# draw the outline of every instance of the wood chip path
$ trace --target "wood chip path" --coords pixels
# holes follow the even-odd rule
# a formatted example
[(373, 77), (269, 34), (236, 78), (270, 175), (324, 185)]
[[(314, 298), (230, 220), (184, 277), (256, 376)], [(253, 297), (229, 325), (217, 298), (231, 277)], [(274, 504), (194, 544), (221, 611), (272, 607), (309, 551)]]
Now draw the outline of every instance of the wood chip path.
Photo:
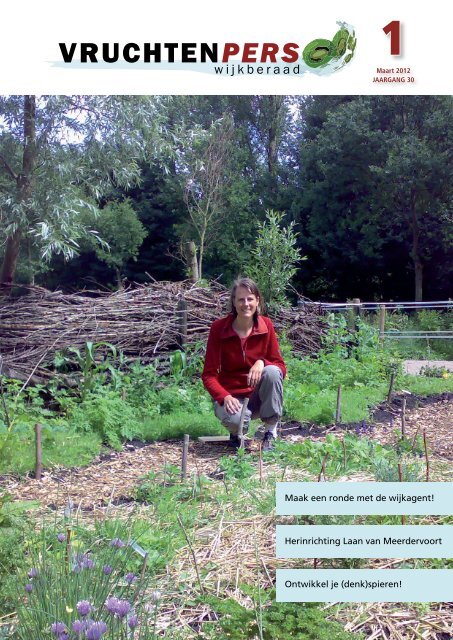
[[(17, 500), (38, 500), (42, 506), (55, 510), (65, 506), (70, 499), (75, 505), (85, 511), (134, 500), (135, 491), (141, 478), (151, 471), (160, 472), (166, 463), (181, 466), (182, 441), (167, 441), (134, 446), (129, 444), (120, 452), (111, 452), (96, 459), (87, 467), (68, 470), (62, 468), (44, 472), (41, 483), (28, 476), (21, 480), (11, 476), (0, 478), (0, 486), (6, 489)], [(449, 461), (453, 460), (453, 400), (449, 397), (427, 406), (409, 409), (406, 418), (406, 434), (413, 438), (417, 430), (420, 434), (425, 430), (433, 457)], [(211, 474), (217, 469), (219, 457), (234, 454), (227, 444), (203, 444), (193, 440), (189, 445), (188, 474)], [(395, 441), (395, 428), (399, 426), (399, 411), (397, 402), (388, 411), (379, 413), (381, 417), (374, 422), (370, 437), (382, 442), (390, 443)], [(288, 438), (294, 441), (306, 437), (306, 430), (297, 435), (297, 426)], [(318, 429), (312, 438), (323, 439), (326, 432)], [(251, 447), (257, 450), (259, 445), (255, 440)], [(330, 432), (338, 433), (338, 429)]]

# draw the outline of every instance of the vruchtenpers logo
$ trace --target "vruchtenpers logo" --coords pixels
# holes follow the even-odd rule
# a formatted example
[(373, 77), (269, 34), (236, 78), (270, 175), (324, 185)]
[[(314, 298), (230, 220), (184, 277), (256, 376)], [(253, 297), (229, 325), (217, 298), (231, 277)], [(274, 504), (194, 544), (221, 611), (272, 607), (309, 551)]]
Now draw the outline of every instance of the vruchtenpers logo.
[(311, 72), (327, 75), (342, 68), (353, 59), (357, 41), (354, 28), (345, 22), (337, 22), (338, 28), (332, 39), (318, 38), (306, 44), (297, 41), (280, 43), (276, 42), (251, 42), (239, 43), (231, 41), (223, 43), (165, 42), (143, 43), (129, 42), (122, 44), (117, 42), (111, 43), (82, 42), (78, 43), (59, 43), (62, 61), (56, 62), (57, 66), (71, 66), (79, 68), (113, 68), (111, 67), (186, 70), (205, 72), (225, 77), (259, 75), (300, 75)]

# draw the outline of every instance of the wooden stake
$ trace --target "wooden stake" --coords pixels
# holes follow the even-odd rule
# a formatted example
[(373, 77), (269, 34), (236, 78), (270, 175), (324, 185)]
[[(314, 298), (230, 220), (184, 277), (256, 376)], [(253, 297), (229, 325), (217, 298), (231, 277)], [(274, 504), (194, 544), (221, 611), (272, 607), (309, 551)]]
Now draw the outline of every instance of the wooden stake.
[(187, 474), (187, 463), (189, 443), (189, 438), (190, 440), (189, 434), (184, 434), (183, 447), (182, 451), (181, 474), (181, 479), (185, 481)]
[(262, 486), (263, 482), (263, 467), (262, 448), (262, 444), (260, 441), (259, 446), (259, 475), (260, 483)]
[(337, 394), (336, 410), (335, 417), (335, 423), (338, 424), (341, 422), (341, 402), (342, 390), (341, 385), (338, 385)]
[[(348, 325), (351, 332), (355, 333), (357, 329), (357, 322), (356, 322), (358, 311), (359, 306), (350, 306), (348, 309)], [(360, 298), (352, 298), (352, 304), (356, 305), (360, 304)]]
[(318, 482), (326, 481), (325, 480), (325, 469), (327, 460), (329, 456), (329, 454), (327, 453), (324, 458), (322, 462), (322, 464), (320, 472), (318, 476)]
[(386, 309), (384, 305), (381, 305), (379, 309), (379, 338), (380, 342), (384, 341), (385, 322), (386, 316)]
[(35, 459), (36, 457), (35, 464), (35, 479), (39, 481), (41, 480), (42, 472), (42, 425), (36, 422), (35, 427)]
[(426, 469), (426, 481), (429, 482), (430, 465), (429, 460), (428, 447), (426, 434), (426, 430), (424, 429), (423, 428), (423, 433), (424, 449), (425, 453)]
[(238, 437), (240, 441), (240, 448), (244, 448), (244, 439), (243, 428), (245, 417), (246, 412), (249, 400), (249, 398), (245, 398), (242, 406), (238, 431)]
[(393, 395), (394, 384), (395, 378), (395, 374), (396, 373), (392, 372), (390, 378), (389, 390), (388, 393), (387, 398), (387, 402), (390, 403), (392, 399)]
[(66, 572), (68, 575), (70, 570), (71, 548), (71, 533), (72, 533), (70, 528), (67, 528), (66, 536), (65, 555)]
[(412, 441), (412, 450), (414, 449), (416, 442), (417, 437), (420, 429), (420, 426), (418, 426)]
[(187, 303), (184, 297), (180, 297), (178, 301), (177, 306), (178, 333), (178, 344), (180, 349), (184, 350), (187, 342)]
[(405, 432), (406, 422), (406, 397), (403, 397), (402, 401), (401, 422), (401, 438), (404, 440), (406, 436), (406, 430)]
[[(402, 482), (403, 482), (403, 478), (401, 465), (402, 464), (398, 463), (398, 469), (399, 481)], [(401, 517), (401, 524), (404, 525), (405, 523), (405, 517), (403, 514)]]

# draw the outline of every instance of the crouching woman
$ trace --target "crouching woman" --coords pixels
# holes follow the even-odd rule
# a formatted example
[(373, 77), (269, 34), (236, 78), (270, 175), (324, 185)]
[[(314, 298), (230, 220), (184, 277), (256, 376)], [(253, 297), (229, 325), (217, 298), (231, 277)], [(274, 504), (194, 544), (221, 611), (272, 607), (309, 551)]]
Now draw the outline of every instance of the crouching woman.
[(259, 418), (264, 422), (266, 429), (264, 436), (263, 449), (271, 449), (277, 434), (277, 427), (282, 414), (283, 390), (283, 379), (286, 374), (286, 367), (281, 355), (274, 327), (270, 319), (259, 314), (262, 298), (255, 282), (248, 278), (242, 278), (235, 281), (231, 291), (231, 313), (214, 321), (210, 329), (202, 378), (205, 387), (213, 399), (215, 415), (230, 432), (230, 441), (233, 446), (240, 446), (238, 434), (242, 407), (245, 398), (249, 398), (248, 406), (245, 412), (244, 433), (247, 431), (250, 419)]

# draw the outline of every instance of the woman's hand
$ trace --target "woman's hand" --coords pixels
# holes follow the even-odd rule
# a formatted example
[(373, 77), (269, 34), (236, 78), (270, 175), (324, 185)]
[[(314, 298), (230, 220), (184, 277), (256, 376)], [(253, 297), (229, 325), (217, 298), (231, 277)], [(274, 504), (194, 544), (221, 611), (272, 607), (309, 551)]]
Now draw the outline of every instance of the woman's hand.
[(261, 378), (263, 370), (265, 365), (263, 360), (259, 359), (254, 364), (251, 368), (247, 377), (247, 382), (249, 386), (253, 388), (257, 386)]
[(242, 409), (242, 405), (240, 401), (236, 398), (231, 395), (229, 395), (224, 398), (224, 407), (228, 414), (233, 415)]

